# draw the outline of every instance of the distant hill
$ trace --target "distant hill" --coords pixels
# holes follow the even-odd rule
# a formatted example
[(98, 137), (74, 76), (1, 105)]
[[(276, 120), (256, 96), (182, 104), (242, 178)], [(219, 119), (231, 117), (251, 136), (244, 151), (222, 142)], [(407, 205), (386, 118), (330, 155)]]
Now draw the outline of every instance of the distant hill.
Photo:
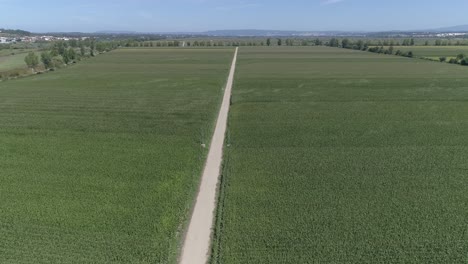
[(16, 29), (6, 29), (0, 28), (0, 34), (10, 35), (21, 36), (30, 36), (31, 34), (32, 33), (27, 31)]
[(299, 31), (277, 30), (268, 30), (246, 29), (236, 29), (232, 30), (215, 30), (200, 32), (143, 32), (129, 31), (111, 30), (99, 31), (92, 34), (107, 35), (105, 34), (114, 35), (177, 35), (200, 36), (227, 37), (282, 37), (305, 36), (351, 36), (358, 35), (364, 33), (356, 32), (334, 31)]
[(232, 37), (239, 36), (250, 36), (254, 37), (265, 36), (273, 36), (271, 37), (278, 36), (320, 36), (335, 35), (350, 34), (354, 35), (359, 33), (354, 32), (334, 31), (297, 31), (275, 30), (268, 30), (246, 29), (241, 30), (217, 30), (202, 32), (203, 35)]
[[(403, 36), (409, 36), (423, 32), (432, 34), (439, 33), (452, 33), (457, 32), (464, 33), (468, 33), (468, 24), (449, 27), (445, 27), (432, 29), (412, 30), (376, 31), (372, 32), (358, 31), (321, 31), (317, 30), (313, 31), (279, 30), (240, 29), (218, 30), (212, 30), (201, 32), (142, 32), (123, 30), (104, 30), (93, 33), (65, 32), (46, 33), (53, 35), (59, 34), (65, 36), (86, 36), (90, 35), (95, 36), (116, 35), (129, 36), (151, 36), (155, 35), (164, 36), (179, 36), (183, 37), (192, 36), (232, 37), (330, 37), (334, 36), (339, 37), (366, 37), (364, 36), (377, 37), (392, 36), (396, 35)], [(31, 35), (30, 32), (22, 30), (12, 30), (0, 29), (3, 33), (0, 34), (7, 34), (25, 36)]]
[(432, 30), (432, 31), (443, 32), (468, 32), (468, 25), (457, 25), (459, 26), (448, 27), (440, 28)]
[(105, 31), (99, 31), (94, 33), (97, 34), (122, 34), (129, 35), (138, 34), (138, 32), (134, 31), (126, 31), (110, 30), (103, 30)]
[(250, 29), (247, 29), (243, 30), (215, 30), (203, 32), (201, 33), (205, 35), (218, 36), (283, 36), (296, 35), (301, 33), (297, 31), (292, 31), (270, 30), (262, 30)]

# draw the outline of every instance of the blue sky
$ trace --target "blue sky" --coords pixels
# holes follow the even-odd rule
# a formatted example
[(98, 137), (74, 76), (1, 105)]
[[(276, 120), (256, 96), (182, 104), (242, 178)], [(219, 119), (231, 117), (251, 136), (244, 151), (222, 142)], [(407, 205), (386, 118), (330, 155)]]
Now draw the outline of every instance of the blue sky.
[(468, 0), (395, 0), (387, 1), (365, 0), (191, 0), (49, 0), (42, 1), (32, 0), (0, 0), (0, 27), (25, 29), (36, 32), (67, 31), (93, 32), (101, 30), (124, 30), (148, 32), (199, 31), (222, 29), (267, 29), (290, 30), (362, 30), (366, 31), (423, 29), (468, 24)]

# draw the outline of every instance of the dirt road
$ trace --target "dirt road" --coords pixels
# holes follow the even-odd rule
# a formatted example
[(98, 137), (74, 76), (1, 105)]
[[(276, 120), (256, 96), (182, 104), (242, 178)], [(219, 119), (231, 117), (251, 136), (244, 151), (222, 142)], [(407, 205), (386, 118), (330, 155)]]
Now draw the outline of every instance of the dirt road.
[(223, 148), (226, 130), (232, 88), (237, 58), (238, 48), (236, 48), (224, 95), (217, 122), (204, 170), (198, 195), (194, 209), (182, 249), (182, 254), (179, 260), (179, 264), (206, 264), (209, 258), (209, 253), (211, 242), (211, 237), (215, 211), (216, 207), (216, 195), (223, 155)]

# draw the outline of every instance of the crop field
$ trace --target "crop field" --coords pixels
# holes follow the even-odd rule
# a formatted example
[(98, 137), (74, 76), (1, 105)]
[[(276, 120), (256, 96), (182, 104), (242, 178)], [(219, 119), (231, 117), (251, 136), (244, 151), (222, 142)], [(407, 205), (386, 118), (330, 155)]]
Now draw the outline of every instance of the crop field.
[(212, 259), (212, 263), (232, 264), (261, 263), (468, 263), (468, 163), (468, 68), (394, 56), (377, 55), (372, 53), (322, 47), (286, 48), (243, 48), (239, 50), (238, 65), (230, 115), (223, 178)]
[(0, 83), (0, 263), (173, 263), (177, 257), (180, 240), (197, 188), (207, 150), (200, 145), (208, 143), (233, 54), (233, 49), (160, 49), (120, 49), (54, 72)]

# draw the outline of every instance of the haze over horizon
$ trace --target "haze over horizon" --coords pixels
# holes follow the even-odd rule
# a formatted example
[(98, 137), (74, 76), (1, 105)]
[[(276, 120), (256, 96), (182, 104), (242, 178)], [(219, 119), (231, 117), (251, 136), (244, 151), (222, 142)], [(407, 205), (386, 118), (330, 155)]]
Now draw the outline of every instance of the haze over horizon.
[(428, 29), (468, 24), (462, 13), (453, 15), (452, 7), (457, 6), (457, 10), (467, 10), (468, 1), (454, 0), (448, 5), (441, 1), (431, 0), (422, 3), (399, 0), (375, 3), (369, 0), (299, 0), (286, 2), (277, 0), (243, 0), (239, 1), (215, 0), (180, 0), (168, 2), (145, 0), (102, 0), (98, 2), (90, 0), (65, 1), (51, 0), (46, 3), (29, 0), (19, 2), (14, 0), (0, 0), (0, 10), (5, 11), (0, 18), (0, 27), (20, 29), (36, 32), (93, 32), (107, 30), (149, 32), (199, 32), (211, 30), (234, 29), (294, 30), (305, 31), (375, 31)]

